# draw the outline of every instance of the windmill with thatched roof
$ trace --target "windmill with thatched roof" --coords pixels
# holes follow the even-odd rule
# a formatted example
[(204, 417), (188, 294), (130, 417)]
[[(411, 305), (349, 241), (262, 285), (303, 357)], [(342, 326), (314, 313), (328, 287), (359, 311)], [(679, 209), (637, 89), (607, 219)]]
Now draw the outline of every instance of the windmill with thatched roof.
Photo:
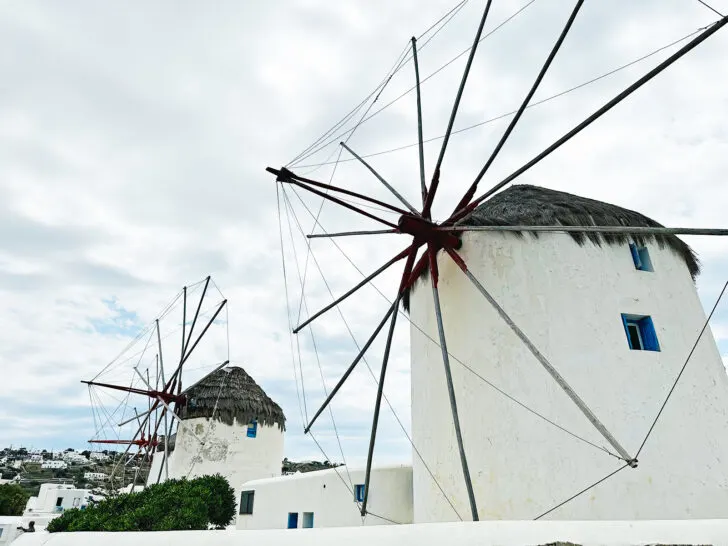
[[(442, 167), (462, 96), (492, 3), (486, 2), (444, 134), (442, 141), (429, 184), (426, 180), (417, 38), (368, 99), (283, 167), (266, 169), (275, 176), (286, 214), (296, 215), (288, 187), (313, 218), (315, 234), (305, 234), (308, 265), (312, 239), (328, 238), (364, 278), (337, 298), (320, 272), (333, 301), (304, 319), (299, 315), (292, 330), (295, 335), (326, 313), (339, 305), (398, 263), (405, 263), (387, 300), (388, 309), (364, 343), (353, 339), (357, 350), (349, 367), (304, 428), (309, 432), (386, 326), (387, 334), (377, 383), (360, 514), (368, 515), (371, 472), (385, 382), (398, 317), (411, 322), (412, 435), (415, 523), (473, 519), (672, 519), (725, 517), (728, 495), (728, 379), (693, 282), (700, 269), (695, 254), (677, 235), (728, 235), (727, 229), (667, 228), (641, 214), (603, 202), (534, 186), (508, 186), (727, 24), (726, 16), (692, 34), (688, 42), (535, 156), (479, 196), (478, 187), (528, 107), (585, 3), (578, 0), (529, 91), (513, 115), (498, 143), (450, 213), (442, 222), (433, 218), (432, 209), (438, 187), (447, 181)], [(413, 204), (347, 144), (392, 77), (411, 60), (415, 78), (421, 207)], [(405, 237), (400, 252), (367, 276), (343, 251), (333, 237)], [(377, 223), (382, 229), (327, 232), (316, 215), (299, 196), (298, 189)], [(368, 170), (389, 193), (388, 201), (332, 184), (343, 149)], [(304, 160), (342, 138), (338, 160), (306, 165)], [(293, 171), (333, 164), (328, 184)], [(366, 108), (356, 126), (331, 139), (360, 109)], [(302, 303), (306, 278), (301, 278)]]
[[(250, 480), (279, 476), (283, 459), (284, 435), (286, 418), (280, 406), (274, 402), (242, 367), (232, 366), (217, 370), (188, 390), (184, 402), (177, 411), (182, 424), (178, 430), (169, 453), (169, 478), (192, 477), (220, 473), (228, 479), (232, 487), (239, 489), (242, 484)], [(153, 461), (150, 480), (163, 462), (163, 451)]]

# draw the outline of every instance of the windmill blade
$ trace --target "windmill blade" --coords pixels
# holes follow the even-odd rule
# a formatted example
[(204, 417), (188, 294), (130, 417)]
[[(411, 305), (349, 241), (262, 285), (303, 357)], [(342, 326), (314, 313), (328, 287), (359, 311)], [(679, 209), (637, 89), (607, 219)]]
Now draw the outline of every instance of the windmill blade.
[(278, 182), (285, 182), (302, 188), (311, 193), (338, 204), (363, 216), (367, 217), (395, 229), (397, 226), (391, 222), (385, 220), (365, 211), (362, 209), (324, 192), (318, 190), (312, 187), (302, 183), (292, 177), (293, 173), (284, 168), (279, 170), (268, 167), (265, 169), (276, 176)]
[(308, 319), (293, 329), (292, 333), (297, 333), (302, 329), (324, 313), (335, 307), (364, 286), (370, 282), (396, 262), (406, 257), (411, 251), (413, 247), (411, 245), (391, 259), (373, 273), (366, 277), (360, 282), (336, 300), (308, 318)]
[(728, 15), (712, 25), (648, 73), (628, 87), (543, 151), (472, 202), (459, 213), (449, 219), (457, 224), (468, 213), (474, 209), (477, 205), (508, 184), (549, 155), (606, 113), (619, 103), (685, 55), (721, 29), (728, 23)]
[(461, 200), (455, 208), (451, 216), (454, 215), (467, 205), (475, 194), (478, 185), (497, 156), (517, 124), (539, 86), (569, 32), (578, 13), (583, 4), (584, 0), (578, 0), (566, 24), (551, 51), (532, 86), (505, 131), (501, 138), (483, 167)]
[[(206, 276), (205, 282), (192, 323), (191, 324), (187, 339), (183, 344), (182, 355), (180, 362), (184, 360), (184, 356), (187, 352), (187, 348), (191, 339), (197, 319), (211, 279), (211, 276)], [(186, 304), (186, 297), (185, 299), (185, 306)], [(184, 328), (184, 322), (183, 324), (183, 330)], [(185, 293), (186, 296), (186, 290)], [(185, 312), (186, 315), (186, 309)]]
[(311, 428), (317, 419), (333, 399), (336, 394), (346, 381), (355, 368), (378, 335), (381, 330), (384, 326), (391, 315), (397, 308), (399, 302), (397, 300), (389, 309), (374, 331), (355, 358), (352, 363), (329, 394), (321, 406), (317, 411), (304, 429), (304, 433), (308, 433)]
[(412, 54), (415, 73), (416, 85), (416, 99), (417, 109), (418, 131), (418, 148), (420, 172), (421, 194), (423, 208), (426, 202), (427, 190), (425, 175), (424, 152), (423, 129), (421, 97), (421, 91), (419, 71), (419, 66), (417, 52), (416, 38), (414, 36), (411, 38), (412, 50)]
[(351, 154), (369, 170), (391, 193), (415, 215), (419, 215), (419, 212), (390, 184), (370, 165), (350, 148), (345, 142), (340, 142), (341, 146), (347, 150)]
[(433, 174), (431, 186), (423, 206), (422, 216), (428, 219), (431, 217), (430, 213), (439, 181), (441, 167), (451, 134), (455, 119), (468, 77), (470, 70), (490, 8), (493, 0), (487, 0), (486, 4), (463, 74), (459, 88), (457, 93), (439, 155)]
[[(389, 357), (398, 313), (393, 312), (390, 323), (390, 326), (383, 356), (372, 423), (365, 475), (364, 494), (361, 509), (362, 516), (366, 516), (366, 510), (369, 494), (374, 448), (375, 444), (384, 385)], [(393, 311), (397, 309), (401, 300), (411, 274), (417, 251), (414, 247), (410, 252), (403, 273), (398, 292), (393, 305)]]
[(438, 286), (439, 277), (436, 254), (438, 249), (431, 245), (428, 250), (431, 275), (431, 282), (439, 340), (442, 356), (451, 411), (459, 454), (473, 521), (479, 521), (478, 510), (463, 441), (450, 363), (444, 329)]

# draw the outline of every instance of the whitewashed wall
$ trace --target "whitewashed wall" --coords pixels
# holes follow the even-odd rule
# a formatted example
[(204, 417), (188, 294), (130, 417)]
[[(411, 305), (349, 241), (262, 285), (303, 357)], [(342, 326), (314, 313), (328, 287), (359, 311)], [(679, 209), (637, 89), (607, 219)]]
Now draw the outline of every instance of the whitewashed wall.
[[(77, 489), (72, 486), (66, 485), (45, 483), (41, 484), (38, 496), (29, 498), (24, 515), (29, 516), (40, 513), (60, 513), (64, 510), (72, 508), (79, 508), (83, 505), (87, 504), (86, 499), (90, 494), (90, 490), (82, 489)], [(62, 498), (60, 508), (56, 505), (58, 497)]]
[[(256, 438), (247, 438), (247, 423), (242, 425), (235, 422), (233, 426), (217, 421), (204, 418), (196, 418), (183, 421), (186, 426), (178, 428), (174, 451), (169, 456), (169, 479), (185, 477), (194, 478), (202, 475), (219, 473), (228, 479), (230, 484), (236, 491), (236, 503), (240, 497), (240, 486), (247, 481), (281, 475), (284, 444), (284, 433), (276, 426), (264, 426), (259, 423)], [(163, 456), (162, 452), (155, 452), (147, 483), (156, 483)], [(203, 447), (190, 432), (206, 442)], [(164, 481), (165, 473), (163, 468), (160, 481)]]
[(19, 533), (16, 528), (21, 524), (21, 518), (14, 516), (0, 516), (0, 546), (5, 546), (14, 540)]
[(585, 546), (615, 546), (657, 544), (709, 544), (720, 545), (728, 543), (728, 520), (710, 521), (686, 521), (597, 522), (529, 521), (514, 522), (496, 521), (473, 523), (446, 523), (423, 525), (401, 525), (346, 528), (310, 529), (294, 532), (283, 530), (239, 531), (184, 531), (145, 533), (57, 533), (53, 534), (37, 533), (21, 536), (13, 546), (40, 546), (46, 544), (53, 546), (136, 546), (153, 539), (155, 546), (235, 546), (251, 544), (257, 546), (401, 546), (405, 545), (440, 546), (444, 545), (513, 546), (534, 545), (566, 541)]
[(412, 468), (407, 466), (373, 467), (367, 510), (372, 513), (362, 520), (360, 508), (351, 491), (351, 484), (365, 484), (365, 470), (346, 470), (346, 467), (291, 475), (270, 479), (253, 481), (243, 485), (242, 491), (255, 490), (253, 514), (237, 516), (237, 529), (286, 529), (288, 524), (288, 513), (298, 513), (298, 526), (302, 528), (304, 512), (313, 513), (313, 528), (328, 527), (374, 525), (386, 525), (392, 522), (412, 523)]
[[(461, 253), (474, 273), (631, 454), (637, 451), (706, 319), (685, 263), (670, 250), (648, 245), (655, 272), (636, 271), (628, 246), (579, 246), (566, 234), (543, 234), (537, 239), (500, 233), (466, 233)], [(672, 519), (725, 517), (728, 504), (728, 379), (711, 333), (708, 329), (639, 459), (638, 469), (628, 468), (546, 517), (554, 519)], [(452, 368), (465, 443), (481, 519), (532, 519), (621, 466), (620, 461), (573, 438), (508, 400), (453, 360)], [(606, 442), (448, 257), (440, 256), (440, 293), (449, 352), (503, 390), (569, 430), (603, 447)], [(464, 519), (471, 518), (453, 429), (440, 349), (413, 326), (411, 333), (413, 441)], [(418, 459), (414, 456), (414, 522), (446, 521), (458, 519)], [(620, 313), (652, 315), (662, 352), (630, 351)], [(418, 284), (412, 299), (411, 319), (437, 340), (430, 281)]]

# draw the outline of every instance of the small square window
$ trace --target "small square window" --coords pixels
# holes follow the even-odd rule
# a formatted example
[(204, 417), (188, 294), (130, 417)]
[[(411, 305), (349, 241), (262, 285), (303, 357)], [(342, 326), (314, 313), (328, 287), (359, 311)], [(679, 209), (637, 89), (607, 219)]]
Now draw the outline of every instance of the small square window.
[(638, 245), (634, 243), (629, 244), (634, 264), (637, 270), (652, 272), (654, 271), (647, 247)]
[(257, 420), (253, 420), (248, 426), (247, 431), (247, 437), (250, 438), (255, 438), (257, 434)]
[(660, 351), (660, 349), (652, 319), (648, 316), (622, 314), (621, 316), (627, 338), (628, 344), (631, 350)]
[(364, 502), (365, 486), (364, 484), (358, 484), (356, 485), (355, 486), (355, 498), (357, 502)]
[(254, 497), (255, 491), (251, 490), (249, 491), (243, 491), (241, 494), (241, 499), (240, 503), (239, 514), (243, 515), (246, 514), (253, 514)]
[(304, 512), (303, 515), (302, 528), (313, 528), (314, 526), (314, 513), (312, 512)]

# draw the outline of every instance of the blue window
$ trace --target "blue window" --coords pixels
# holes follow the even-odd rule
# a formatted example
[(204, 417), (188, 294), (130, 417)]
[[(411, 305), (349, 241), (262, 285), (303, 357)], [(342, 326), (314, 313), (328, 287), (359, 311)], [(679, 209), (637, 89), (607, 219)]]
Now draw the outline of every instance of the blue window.
[(255, 438), (257, 434), (257, 420), (253, 419), (248, 425), (247, 432), (247, 437), (251, 438)]
[(288, 524), (287, 528), (290, 529), (294, 529), (298, 528), (298, 513), (289, 513), (288, 516)]
[(355, 498), (357, 502), (364, 502), (365, 486), (364, 484), (358, 484), (356, 485), (355, 486)]
[(650, 316), (645, 316), (622, 314), (622, 319), (630, 350), (660, 351), (660, 349), (653, 322)]
[(637, 245), (634, 243), (630, 243), (630, 248), (635, 267), (638, 270), (651, 272), (654, 271), (647, 247)]

